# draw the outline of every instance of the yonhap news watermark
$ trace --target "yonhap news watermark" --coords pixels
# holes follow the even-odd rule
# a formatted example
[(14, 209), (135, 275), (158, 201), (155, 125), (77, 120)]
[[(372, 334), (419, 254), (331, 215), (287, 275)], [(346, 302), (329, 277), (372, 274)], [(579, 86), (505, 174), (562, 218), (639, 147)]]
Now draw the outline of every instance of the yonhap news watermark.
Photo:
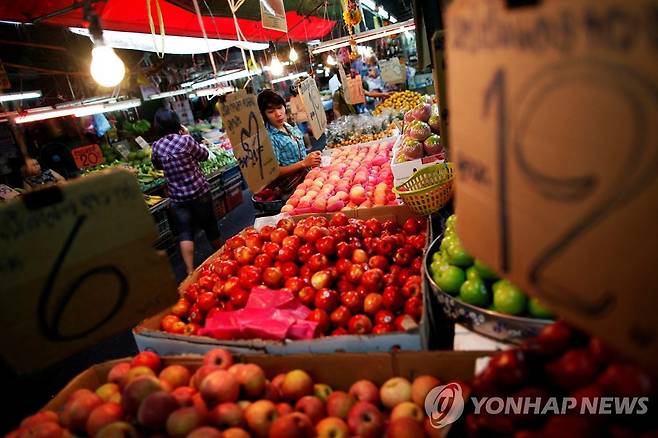
[(442, 428), (457, 421), (462, 415), (467, 401), (472, 402), (474, 414), (488, 414), (492, 415), (505, 414), (528, 415), (565, 415), (569, 414), (592, 415), (642, 415), (648, 412), (649, 397), (584, 397), (579, 399), (571, 397), (474, 397), (464, 400), (461, 385), (455, 382), (435, 387), (427, 395), (425, 401), (425, 409), (431, 424), (435, 428)]

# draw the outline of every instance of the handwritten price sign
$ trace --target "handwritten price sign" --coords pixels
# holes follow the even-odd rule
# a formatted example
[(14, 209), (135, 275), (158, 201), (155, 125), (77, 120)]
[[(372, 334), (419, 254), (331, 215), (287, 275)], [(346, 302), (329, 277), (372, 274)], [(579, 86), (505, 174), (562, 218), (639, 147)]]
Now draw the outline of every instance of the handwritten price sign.
[(321, 97), (314, 78), (310, 77), (300, 83), (300, 94), (302, 98), (302, 102), (308, 115), (312, 132), (315, 138), (318, 139), (323, 135), (327, 125), (326, 115), (322, 104)]
[(0, 297), (0, 316), (6, 334), (0, 338), (0, 355), (18, 371), (25, 372), (38, 369), (133, 326), (141, 320), (172, 304), (177, 296), (175, 283), (166, 257), (157, 254), (150, 246), (157, 237), (151, 217), (146, 208), (135, 177), (124, 169), (98, 175), (90, 175), (62, 186), (55, 186), (25, 194), (20, 201), (0, 206), (0, 276), (2, 283)]
[(218, 105), (226, 131), (243, 174), (250, 189), (254, 192), (258, 192), (279, 176), (279, 168), (273, 148), (256, 102), (256, 96), (241, 90), (227, 95), (224, 100)]
[[(645, 43), (655, 35), (655, 22), (646, 21), (650, 3), (606, 0), (581, 0), (569, 2), (541, 2), (538, 7), (508, 8), (503, 1), (456, 1), (452, 2), (446, 15), (448, 69), (452, 155), (455, 159), (457, 210), (460, 237), (467, 251), (530, 294), (543, 300), (558, 316), (608, 341), (612, 346), (655, 369), (658, 365), (658, 327), (654, 316), (658, 303), (658, 277), (654, 274), (658, 251), (658, 234), (653, 231), (658, 220), (658, 70), (655, 47)], [(623, 32), (607, 34), (612, 21), (625, 23)]]
[(95, 166), (104, 162), (104, 158), (100, 148), (97, 144), (92, 144), (90, 145), (84, 146), (76, 148), (71, 151), (77, 167), (81, 169)]

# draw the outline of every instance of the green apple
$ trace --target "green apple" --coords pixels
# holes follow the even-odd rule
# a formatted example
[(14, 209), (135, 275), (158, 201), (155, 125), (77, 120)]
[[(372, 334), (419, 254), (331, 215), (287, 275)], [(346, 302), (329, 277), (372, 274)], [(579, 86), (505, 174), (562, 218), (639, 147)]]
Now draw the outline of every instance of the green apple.
[(491, 301), (490, 294), (483, 280), (479, 279), (467, 279), (461, 286), (459, 290), (459, 298), (463, 301), (469, 304), (481, 307), (487, 307)]
[(479, 273), (475, 268), (476, 267), (470, 266), (466, 271), (466, 278), (469, 280), (483, 280)]
[(450, 229), (455, 230), (456, 228), (457, 216), (454, 214), (447, 218), (445, 222), (445, 226), (446, 230)]
[(489, 281), (497, 280), (498, 276), (486, 265), (479, 259), (475, 259), (474, 263), (474, 267), (478, 272), (481, 278), (485, 280), (491, 280)]
[(432, 256), (432, 262), (443, 259), (444, 255), (442, 251), (436, 251)]
[(553, 319), (554, 315), (552, 311), (545, 307), (543, 303), (537, 298), (530, 298), (528, 305), (528, 311), (531, 316), (535, 318), (548, 319)]
[(458, 267), (450, 265), (446, 265), (446, 267), (433, 274), (433, 278), (438, 287), (445, 292), (453, 295), (459, 292), (460, 288), (465, 281), (465, 275), (463, 270)]
[(442, 260), (437, 260), (432, 262), (430, 265), (430, 272), (431, 274), (435, 274), (447, 268), (449, 265), (446, 260), (440, 259)]
[(454, 234), (444, 234), (444, 236), (441, 242), (440, 247), (440, 252), (446, 255), (448, 246), (452, 244), (453, 242), (458, 241), (458, 237)]
[(513, 315), (520, 315), (525, 312), (527, 305), (527, 298), (522, 291), (507, 280), (501, 280), (493, 284), (493, 303), (496, 310), (502, 313)]
[(447, 250), (448, 261), (450, 264), (462, 267), (467, 267), (473, 264), (473, 259), (464, 249), (460, 241), (455, 241), (447, 245), (446, 251)]

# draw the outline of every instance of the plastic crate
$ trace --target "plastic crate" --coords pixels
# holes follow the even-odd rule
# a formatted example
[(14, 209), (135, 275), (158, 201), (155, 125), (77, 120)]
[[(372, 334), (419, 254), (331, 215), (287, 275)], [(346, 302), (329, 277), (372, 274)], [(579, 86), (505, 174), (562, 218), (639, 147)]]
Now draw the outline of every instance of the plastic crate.
[(242, 179), (241, 173), (238, 165), (236, 164), (231, 167), (227, 168), (222, 172), (220, 177), (222, 184), (226, 187), (232, 184), (234, 180), (238, 179)]
[(172, 234), (172, 230), (169, 219), (169, 213), (168, 215), (170, 201), (167, 199), (150, 209), (150, 212), (153, 218), (157, 228), (158, 232), (158, 239), (159, 239), (168, 234)]
[(243, 194), (240, 180), (238, 182), (229, 187), (225, 189), (226, 193), (226, 204), (227, 212), (231, 211), (238, 206), (243, 202)]
[(226, 203), (226, 195), (225, 191), (221, 188), (217, 188), (212, 190), (211, 191), (211, 196), (213, 205), (213, 209), (216, 217), (219, 219), (225, 216), (227, 212)]

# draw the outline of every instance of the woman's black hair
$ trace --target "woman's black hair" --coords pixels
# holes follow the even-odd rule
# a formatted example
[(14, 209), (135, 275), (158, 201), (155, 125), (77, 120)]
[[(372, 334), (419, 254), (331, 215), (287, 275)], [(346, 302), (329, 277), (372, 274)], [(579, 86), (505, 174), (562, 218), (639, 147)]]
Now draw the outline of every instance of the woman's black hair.
[(272, 108), (277, 108), (281, 106), (285, 106), (285, 99), (275, 92), (270, 89), (265, 89), (258, 94), (257, 99), (258, 106), (264, 121), (267, 122), (266, 110)]
[(157, 131), (159, 137), (163, 137), (170, 134), (179, 133), (181, 128), (181, 123), (178, 114), (174, 111), (167, 108), (161, 108), (156, 111), (154, 121), (154, 125)]

